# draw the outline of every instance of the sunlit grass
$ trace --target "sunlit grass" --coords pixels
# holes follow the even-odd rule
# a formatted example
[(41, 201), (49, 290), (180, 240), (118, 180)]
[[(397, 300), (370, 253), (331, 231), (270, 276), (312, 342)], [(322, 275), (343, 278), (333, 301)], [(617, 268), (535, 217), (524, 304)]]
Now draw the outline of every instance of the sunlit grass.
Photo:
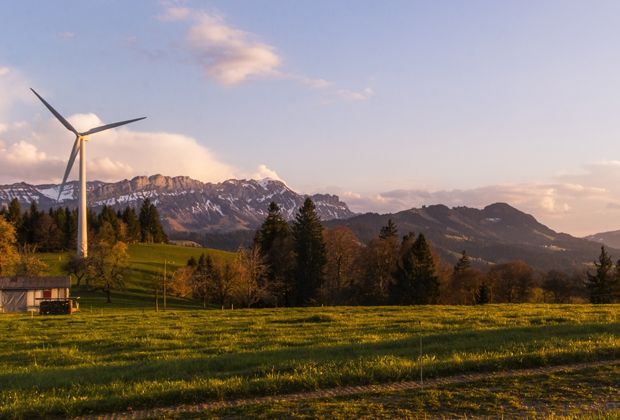
[(24, 315), (0, 315), (0, 416), (31, 416), (35, 414), (72, 415), (91, 412), (100, 412), (256, 395), (266, 395), (354, 384), (377, 383), (416, 378), (419, 373), (419, 340), (422, 336), (424, 372), (427, 377), (447, 375), (454, 373), (549, 365), (620, 357), (620, 305), (491, 305), (478, 307), (353, 307), (240, 310), (184, 310), (163, 312), (110, 309), (87, 311), (68, 317), (31, 317)]

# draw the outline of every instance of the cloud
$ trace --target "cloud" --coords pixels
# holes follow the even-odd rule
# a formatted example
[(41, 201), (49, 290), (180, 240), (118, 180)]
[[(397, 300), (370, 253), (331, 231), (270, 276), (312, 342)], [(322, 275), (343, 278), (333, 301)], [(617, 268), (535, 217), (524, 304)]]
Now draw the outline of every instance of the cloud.
[[(176, 133), (140, 131), (135, 127), (109, 130), (89, 137), (86, 148), (88, 178), (92, 180), (115, 181), (128, 177), (158, 173), (172, 176), (179, 175), (186, 175), (202, 181), (219, 181), (236, 176), (239, 171), (232, 166), (223, 162), (194, 138)], [(4, 183), (22, 181), (39, 183), (50, 182), (58, 182), (62, 177), (74, 138), (53, 117), (34, 124), (10, 125), (1, 136), (0, 149), (0, 182)], [(100, 118), (94, 114), (74, 114), (67, 119), (80, 131), (103, 124)], [(71, 177), (76, 178), (77, 164)]]
[(187, 8), (170, 7), (158, 18), (163, 21), (178, 21), (191, 20), (192, 22), (185, 36), (186, 44), (193, 55), (202, 67), (206, 76), (224, 85), (237, 85), (251, 79), (277, 76), (277, 70), (282, 61), (273, 46), (257, 41), (254, 35), (226, 24), (222, 17), (209, 14), (205, 12), (191, 10)]
[[(200, 65), (206, 78), (227, 86), (235, 86), (251, 80), (266, 79), (292, 80), (311, 89), (323, 91), (332, 99), (340, 99), (350, 101), (364, 101), (374, 96), (374, 92), (370, 87), (360, 90), (354, 90), (339, 88), (332, 82), (325, 79), (290, 73), (282, 69), (283, 59), (274, 46), (258, 40), (258, 36), (228, 24), (221, 16), (190, 8), (170, 5), (156, 18), (163, 22), (190, 22), (185, 34), (184, 45), (194, 61)], [(144, 50), (133, 45), (132, 47), (138, 51)], [(160, 52), (157, 57), (165, 55)]]
[(74, 38), (76, 34), (72, 32), (68, 31), (63, 31), (65, 32), (60, 32), (57, 34), (59, 38), (63, 39), (64, 40), (69, 40)]
[(4, 66), (0, 66), (0, 76), (4, 76), (7, 75), (10, 71), (10, 69), (8, 67)]
[(338, 89), (335, 93), (339, 98), (352, 101), (363, 101), (367, 100), (373, 96), (374, 96), (374, 92), (372, 88), (368, 87), (360, 91), (354, 91), (346, 89)]
[(267, 178), (280, 181), (285, 182), (277, 173), (276, 171), (269, 168), (265, 164), (260, 164), (257, 168), (256, 172), (250, 175), (250, 179), (256, 179), (258, 180)]

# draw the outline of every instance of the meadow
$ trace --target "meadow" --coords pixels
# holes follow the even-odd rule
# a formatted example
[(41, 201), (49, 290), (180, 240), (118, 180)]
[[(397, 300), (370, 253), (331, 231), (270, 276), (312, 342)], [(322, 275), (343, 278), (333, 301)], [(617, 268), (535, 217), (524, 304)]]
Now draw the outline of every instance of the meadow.
[[(202, 253), (209, 255), (216, 261), (224, 262), (233, 260), (235, 253), (207, 248), (199, 248), (160, 244), (142, 244), (130, 244), (128, 248), (129, 260), (129, 268), (126, 275), (125, 286), (122, 290), (116, 290), (112, 292), (112, 304), (106, 303), (104, 294), (100, 291), (93, 291), (86, 287), (72, 288), (72, 296), (80, 296), (80, 304), (83, 310), (116, 308), (121, 309), (143, 309), (155, 307), (155, 286), (161, 288), (165, 269), (168, 280), (175, 270), (186, 265), (188, 260), (192, 257), (198, 259)], [(38, 257), (48, 266), (48, 275), (64, 275), (61, 268), (69, 257), (69, 252), (60, 252), (58, 253), (39, 253)], [(170, 308), (198, 308), (202, 306), (198, 301), (177, 298), (170, 296), (167, 303)], [(163, 304), (161, 295), (159, 305)], [(76, 278), (72, 278), (73, 284)]]
[[(0, 417), (73, 416), (252, 396), (271, 395), (357, 384), (377, 384), (418, 378), (421, 362), (426, 379), (468, 372), (490, 372), (498, 370), (620, 358), (620, 305), (523, 305), (375, 307), (344, 307), (223, 310), (179, 309), (159, 313), (151, 309), (96, 308), (69, 316), (38, 316), (3, 314), (0, 320)], [(372, 416), (379, 397), (362, 396), (352, 399), (243, 408), (221, 412), (225, 416), (253, 415), (276, 416), (289, 410), (303, 414), (355, 413), (366, 399), (372, 403), (366, 415)], [(433, 413), (432, 400), (456, 392), (450, 387), (436, 390), (425, 390), (430, 406), (393, 395), (386, 399), (391, 405), (382, 405), (386, 414), (404, 411), (403, 404), (413, 404), (417, 409), (413, 413)], [(601, 381), (617, 383), (618, 369), (601, 369)], [(476, 386), (459, 387), (464, 405), (476, 395)], [(537, 393), (545, 389), (545, 378), (541, 378)], [(484, 400), (476, 402), (485, 410), (491, 410)], [(501, 395), (502, 383), (498, 381), (494, 389)], [(516, 392), (512, 382), (506, 392)]]

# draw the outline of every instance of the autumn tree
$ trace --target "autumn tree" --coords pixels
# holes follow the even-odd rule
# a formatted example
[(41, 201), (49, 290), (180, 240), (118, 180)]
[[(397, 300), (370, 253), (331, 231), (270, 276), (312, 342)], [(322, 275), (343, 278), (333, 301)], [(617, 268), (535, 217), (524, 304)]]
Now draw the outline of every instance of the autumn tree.
[(347, 227), (341, 226), (330, 229), (325, 229), (324, 236), (326, 251), (325, 281), (322, 293), (323, 295), (322, 301), (331, 304), (348, 303), (354, 285), (360, 277), (360, 256), (364, 247), (352, 230)]
[(387, 225), (381, 228), (379, 236), (371, 241), (361, 252), (361, 256), (358, 263), (361, 271), (359, 279), (355, 283), (354, 288), (355, 298), (357, 303), (367, 305), (371, 305), (384, 304), (388, 303), (389, 295), (394, 282), (394, 275), (399, 256), (400, 243), (399, 243), (397, 227), (390, 219)]
[(8, 276), (13, 274), (19, 258), (16, 247), (16, 235), (15, 228), (10, 222), (6, 221), (4, 217), (0, 217), (0, 276)]
[(535, 272), (528, 264), (523, 261), (514, 261), (495, 265), (489, 270), (487, 275), (494, 302), (507, 303), (511, 303), (528, 302), (531, 294), (532, 289), (536, 286)]
[(484, 276), (481, 271), (471, 266), (471, 261), (465, 250), (455, 265), (451, 276), (450, 287), (451, 303), (456, 304), (466, 304), (468, 305), (475, 304), (477, 296), (480, 291), (480, 287), (484, 280)]
[(233, 294), (238, 304), (244, 307), (250, 307), (258, 302), (267, 300), (267, 289), (264, 283), (265, 278), (266, 266), (261, 252), (259, 246), (255, 246), (249, 249), (240, 249), (237, 253), (235, 261), (236, 280)]
[(49, 266), (39, 259), (36, 253), (36, 246), (26, 244), (19, 247), (19, 258), (15, 268), (15, 275), (21, 277), (35, 277), (42, 276), (49, 268)]
[(127, 251), (127, 245), (123, 242), (117, 242), (113, 245), (103, 240), (98, 240), (90, 250), (88, 259), (89, 275), (92, 277), (94, 286), (100, 288), (106, 295), (107, 299), (107, 303), (111, 303), (111, 290), (123, 289), (125, 285), (125, 274), (129, 265), (129, 257)]

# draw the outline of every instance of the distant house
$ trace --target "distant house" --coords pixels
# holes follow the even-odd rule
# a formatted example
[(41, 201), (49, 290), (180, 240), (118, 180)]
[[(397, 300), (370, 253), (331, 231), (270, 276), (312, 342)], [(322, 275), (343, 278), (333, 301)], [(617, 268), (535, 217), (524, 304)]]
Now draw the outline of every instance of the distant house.
[(69, 297), (70, 281), (70, 277), (65, 277), (0, 277), (0, 313), (15, 312), (38, 311), (40, 303), (42, 299), (56, 299)]

